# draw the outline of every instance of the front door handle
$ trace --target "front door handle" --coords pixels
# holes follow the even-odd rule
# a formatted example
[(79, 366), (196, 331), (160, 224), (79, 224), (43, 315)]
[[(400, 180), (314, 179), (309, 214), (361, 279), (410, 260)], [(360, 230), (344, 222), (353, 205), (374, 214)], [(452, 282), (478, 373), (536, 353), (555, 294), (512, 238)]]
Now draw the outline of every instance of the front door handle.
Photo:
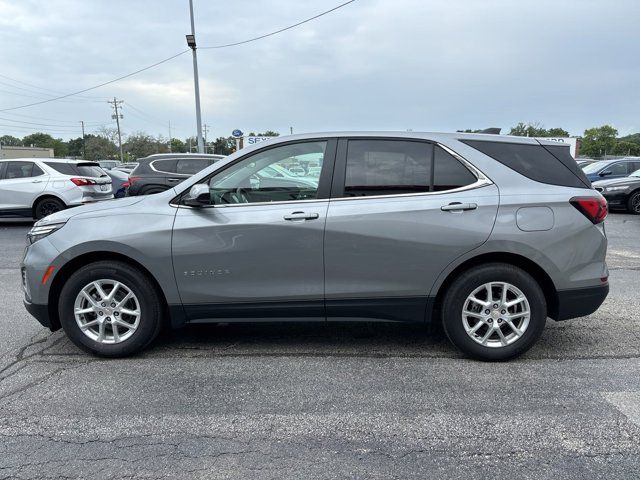
[(318, 219), (320, 214), (316, 213), (308, 213), (297, 211), (299, 212), (294, 212), (288, 215), (285, 215), (283, 218), (288, 221), (294, 221), (309, 220)]
[(441, 209), (442, 211), (459, 212), (469, 210), (473, 210), (477, 209), (477, 204), (473, 203), (452, 202), (450, 204), (442, 206)]
[(42, 180), (33, 180), (32, 183), (41, 183), (44, 181)]
[(170, 182), (179, 182), (183, 180), (184, 179), (176, 178), (167, 178), (167, 181)]

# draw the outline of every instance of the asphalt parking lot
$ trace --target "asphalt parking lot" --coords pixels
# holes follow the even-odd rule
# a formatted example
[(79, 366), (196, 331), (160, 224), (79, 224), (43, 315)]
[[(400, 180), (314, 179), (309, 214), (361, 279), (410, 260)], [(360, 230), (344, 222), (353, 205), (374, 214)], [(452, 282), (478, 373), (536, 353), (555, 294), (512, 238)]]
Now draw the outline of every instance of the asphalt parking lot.
[(560, 324), (549, 320), (541, 341), (524, 358), (504, 364), (488, 364), (463, 359), (444, 339), (430, 337), (423, 327), (385, 324), (192, 326), (165, 336), (143, 355), (123, 360), (103, 360), (83, 354), (59, 332), (51, 333), (31, 318), (23, 308), (18, 266), (29, 223), (0, 223), (0, 478), (536, 478), (637, 478), (640, 462), (640, 217), (613, 213), (607, 218), (611, 294), (597, 314)]

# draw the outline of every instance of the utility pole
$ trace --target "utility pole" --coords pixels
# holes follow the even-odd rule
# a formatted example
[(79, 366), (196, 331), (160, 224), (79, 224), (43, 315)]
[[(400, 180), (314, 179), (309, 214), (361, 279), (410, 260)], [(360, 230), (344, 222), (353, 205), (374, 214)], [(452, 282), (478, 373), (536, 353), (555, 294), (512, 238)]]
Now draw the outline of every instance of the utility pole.
[(168, 145), (169, 153), (172, 153), (172, 142), (171, 127), (171, 123), (169, 120), (168, 124), (169, 132), (169, 143)]
[(204, 149), (202, 133), (201, 112), (200, 101), (199, 82), (197, 60), (194, 19), (193, 6), (193, 0), (189, 0), (191, 29), (191, 34), (186, 36), (188, 46), (192, 49), (193, 60), (194, 78), (195, 99), (196, 107), (197, 136), (198, 148), (198, 153), (204, 153)]
[(291, 125), (290, 130), (290, 134), (293, 135), (293, 128)]
[(209, 130), (209, 126), (206, 124), (205, 123), (203, 127), (204, 143), (204, 153), (207, 153), (207, 135)]
[(85, 121), (80, 121), (82, 130), (82, 159), (85, 159), (86, 155), (85, 137), (84, 122)]
[(113, 100), (107, 102), (111, 104), (115, 111), (115, 114), (112, 115), (112, 119), (115, 119), (117, 124), (118, 140), (119, 146), (120, 162), (124, 162), (123, 156), (122, 143), (120, 125), (119, 120), (123, 118), (123, 114), (119, 114), (118, 109), (123, 102), (122, 100), (117, 100), (115, 96)]

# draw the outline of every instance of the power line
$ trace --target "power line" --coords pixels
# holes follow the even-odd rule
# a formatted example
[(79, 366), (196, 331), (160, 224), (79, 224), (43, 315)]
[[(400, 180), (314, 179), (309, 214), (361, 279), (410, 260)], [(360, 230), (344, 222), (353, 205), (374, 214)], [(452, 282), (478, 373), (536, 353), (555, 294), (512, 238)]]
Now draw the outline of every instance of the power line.
[(0, 109), (0, 112), (2, 112), (14, 110), (42, 104), (62, 99), (92, 90), (108, 85), (150, 69), (167, 62), (190, 51), (189, 50), (185, 50), (179, 53), (148, 66), (97, 85), (74, 92), (46, 100), (18, 106), (2, 109)]
[[(19, 85), (16, 85), (2, 81), (0, 81), (0, 84), (19, 90), (46, 96), (50, 97), (62, 94), (62, 92), (41, 87), (17, 80), (2, 74), (0, 74), (0, 78), (6, 79)], [(78, 98), (93, 100), (103, 100), (108, 97), (88, 96), (80, 96), (79, 94)], [(27, 87), (32, 87), (30, 88), (24, 88)]]
[[(51, 102), (59, 100), (73, 96), (105, 86), (135, 75), (142, 72), (153, 68), (176, 58), (190, 51), (190, 49), (188, 49), (157, 62), (153, 64), (97, 85), (63, 95), (33, 103), (0, 109), (0, 112), (10, 111)], [(226, 44), (210, 46), (200, 47), (202, 49), (218, 49), (236, 46), (249, 43), (273, 36), (314, 20), (337, 10), (357, 1), (355, 0), (350, 0), (330, 9), (311, 17), (296, 23), (272, 32), (242, 41)]]
[(356, 1), (357, 0), (350, 0), (333, 8), (311, 17), (294, 24), (269, 33), (260, 36), (237, 42), (212, 46), (197, 47), (201, 49), (218, 49), (236, 46), (256, 41), (278, 34), (314, 20), (330, 13)]
[[(32, 125), (39, 126), (56, 127), (62, 129), (71, 128), (75, 128), (70, 125), (59, 125), (43, 123), (22, 121), (10, 119), (11, 118), (0, 117), (0, 120), (12, 122), (22, 124), (27, 124), (25, 125), (16, 125), (19, 126), (25, 126)], [(92, 122), (90, 123), (84, 123), (88, 126), (99, 125), (103, 125), (105, 122)]]
[[(7, 115), (16, 116), (25, 118), (55, 122), (65, 124), (77, 125), (77, 121), (64, 120), (58, 119), (47, 118), (38, 116), (28, 115), (13, 112)], [(90, 123), (101, 124), (104, 122), (91, 122)], [(19, 120), (13, 120), (10, 121), (21, 121)], [(61, 126), (66, 126), (64, 125), (58, 125)]]

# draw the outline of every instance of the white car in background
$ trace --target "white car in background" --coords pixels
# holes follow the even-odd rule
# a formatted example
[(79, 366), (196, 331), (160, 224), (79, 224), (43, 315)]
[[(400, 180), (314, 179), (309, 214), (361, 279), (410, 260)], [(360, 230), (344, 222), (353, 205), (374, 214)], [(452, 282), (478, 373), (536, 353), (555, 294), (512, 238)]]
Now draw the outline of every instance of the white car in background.
[(40, 219), (55, 212), (71, 207), (113, 198), (111, 179), (97, 163), (93, 162), (46, 158), (0, 159), (0, 217), (23, 217)]

